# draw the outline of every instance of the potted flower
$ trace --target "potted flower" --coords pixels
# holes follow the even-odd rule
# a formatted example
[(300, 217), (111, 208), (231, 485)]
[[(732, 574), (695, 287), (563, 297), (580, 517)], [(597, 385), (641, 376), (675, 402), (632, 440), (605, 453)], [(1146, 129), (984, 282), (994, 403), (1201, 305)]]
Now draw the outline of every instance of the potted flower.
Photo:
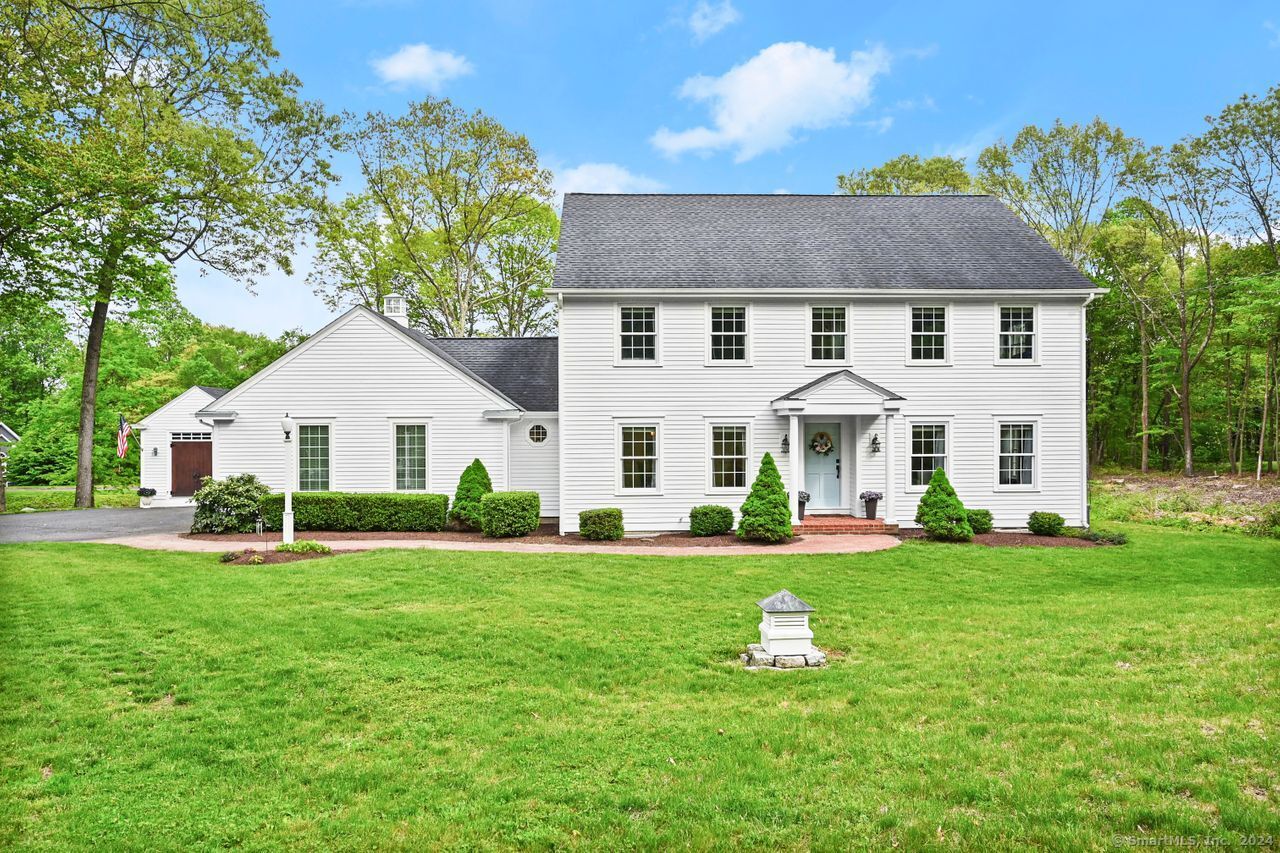
[(145, 508), (150, 506), (153, 498), (157, 493), (155, 488), (143, 487), (138, 489), (136, 493), (140, 498), (140, 506)]
[(865, 518), (871, 520), (876, 519), (878, 502), (883, 498), (883, 493), (876, 491), (868, 490), (863, 492), (858, 496), (865, 503)]
[(799, 517), (802, 522), (805, 515), (805, 509), (806, 503), (810, 501), (811, 497), (809, 493), (805, 491), (798, 491), (799, 511)]

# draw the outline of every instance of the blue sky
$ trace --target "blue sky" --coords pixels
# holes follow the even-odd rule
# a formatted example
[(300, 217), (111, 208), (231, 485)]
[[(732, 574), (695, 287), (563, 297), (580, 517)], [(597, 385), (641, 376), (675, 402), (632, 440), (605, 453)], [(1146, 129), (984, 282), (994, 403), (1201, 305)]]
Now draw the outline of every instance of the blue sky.
[[(306, 95), (335, 110), (400, 112), (408, 101), (430, 94), (447, 96), (466, 109), (480, 109), (530, 138), (562, 189), (594, 191), (745, 192), (831, 193), (837, 173), (877, 164), (901, 153), (974, 155), (984, 146), (1029, 124), (1102, 118), (1155, 145), (1201, 129), (1203, 118), (1245, 92), (1259, 93), (1280, 81), (1280, 7), (1272, 3), (1185, 4), (1107, 3), (894, 4), (689, 0), (671, 3), (552, 3), (539, 0), (477, 0), (443, 3), (400, 0), (268, 2), (272, 32), (284, 65), (302, 77)], [(187, 306), (208, 321), (274, 334), (296, 326), (312, 332), (330, 316), (304, 282), (310, 250), (300, 245), (294, 276), (272, 275), (251, 294), (241, 285), (182, 266), (178, 292)], [(337, 160), (338, 167), (358, 190), (351, 162)]]

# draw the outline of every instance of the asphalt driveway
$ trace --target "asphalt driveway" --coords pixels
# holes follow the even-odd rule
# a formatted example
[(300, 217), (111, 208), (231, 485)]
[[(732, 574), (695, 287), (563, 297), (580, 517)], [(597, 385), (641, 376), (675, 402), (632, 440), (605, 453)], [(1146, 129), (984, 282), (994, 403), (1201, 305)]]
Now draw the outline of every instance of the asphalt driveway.
[(193, 507), (143, 508), (110, 508), (86, 510), (49, 511), (0, 515), (0, 543), (33, 542), (66, 542), (87, 541), (141, 535), (185, 532), (190, 529), (194, 511)]

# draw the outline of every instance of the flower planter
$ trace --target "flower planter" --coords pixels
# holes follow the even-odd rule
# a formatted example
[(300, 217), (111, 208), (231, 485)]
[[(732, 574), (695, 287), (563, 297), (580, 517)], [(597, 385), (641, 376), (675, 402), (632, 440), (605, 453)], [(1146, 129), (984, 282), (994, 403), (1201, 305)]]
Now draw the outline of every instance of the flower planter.
[(151, 506), (153, 498), (150, 496), (141, 496), (140, 499), (140, 506), (144, 508)]
[(800, 500), (799, 505), (799, 517), (802, 522), (805, 516), (805, 512), (806, 502)]
[(865, 518), (869, 520), (875, 520), (877, 517), (877, 512), (878, 500), (869, 500), (864, 501), (865, 507)]

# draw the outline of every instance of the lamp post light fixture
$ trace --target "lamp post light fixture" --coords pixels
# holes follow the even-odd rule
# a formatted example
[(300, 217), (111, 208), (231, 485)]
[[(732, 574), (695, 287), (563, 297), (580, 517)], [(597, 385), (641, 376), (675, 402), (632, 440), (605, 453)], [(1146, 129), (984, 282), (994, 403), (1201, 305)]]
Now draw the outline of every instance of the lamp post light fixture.
[(293, 471), (293, 454), (292, 436), (296, 428), (296, 423), (287, 412), (280, 422), (284, 438), (286, 463), (285, 468), (284, 507), (282, 518), (282, 537), (284, 543), (294, 543), (294, 515), (292, 509)]

